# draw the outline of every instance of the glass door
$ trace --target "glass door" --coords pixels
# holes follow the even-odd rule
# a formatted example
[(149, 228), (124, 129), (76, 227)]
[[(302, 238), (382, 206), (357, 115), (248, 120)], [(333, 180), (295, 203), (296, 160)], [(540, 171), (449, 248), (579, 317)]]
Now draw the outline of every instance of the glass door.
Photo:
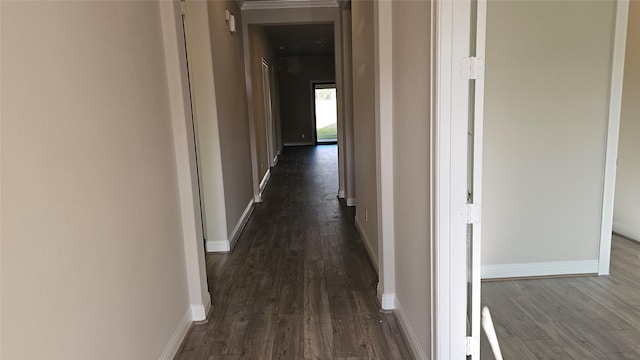
[(314, 114), (316, 134), (316, 143), (320, 144), (335, 143), (337, 142), (337, 107), (336, 86), (334, 83), (328, 84), (321, 84), (317, 83), (313, 84), (314, 98)]

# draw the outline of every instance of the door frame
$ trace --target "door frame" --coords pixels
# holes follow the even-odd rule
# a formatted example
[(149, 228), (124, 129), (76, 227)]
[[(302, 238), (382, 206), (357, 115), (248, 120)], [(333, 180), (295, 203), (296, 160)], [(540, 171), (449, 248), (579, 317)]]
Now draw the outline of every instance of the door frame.
[[(458, 133), (464, 117), (461, 111), (468, 111), (468, 93), (454, 76), (460, 67), (460, 59), (470, 47), (469, 31), (471, 0), (437, 0), (432, 3), (432, 71), (434, 78), (432, 85), (432, 113), (431, 130), (433, 143), (432, 160), (432, 224), (434, 224), (432, 249), (432, 358), (440, 360), (449, 359), (464, 359), (467, 345), (465, 337), (466, 289), (462, 288), (466, 265), (464, 252), (464, 238), (459, 229), (460, 217), (465, 215), (458, 207), (461, 203), (459, 192), (466, 186), (456, 179), (466, 179), (464, 156), (465, 147), (455, 147), (456, 142), (460, 142)], [(617, 0), (616, 5), (616, 20), (611, 75), (610, 102), (605, 159), (605, 170), (598, 273), (603, 276), (609, 273), (617, 155), (629, 5), (629, 0)], [(479, 0), (476, 40), (477, 56), (484, 57), (486, 45), (486, 0)], [(480, 101), (483, 97), (483, 82), (476, 81), (476, 96), (480, 90)], [(482, 129), (475, 128), (476, 139), (482, 140)], [(476, 103), (475, 115), (482, 115)], [(479, 312), (479, 302), (473, 305)]]
[[(188, 5), (176, 2), (160, 2), (160, 11), (169, 93), (168, 92), (171, 113), (174, 145), (175, 149), (179, 195), (180, 199), (182, 230), (189, 304), (189, 321), (204, 321), (212, 305), (207, 282), (204, 240), (200, 201), (198, 194), (198, 173), (196, 160), (195, 132), (192, 121), (193, 114), (189, 96), (189, 85), (186, 48), (189, 41), (189, 27), (194, 25), (191, 17), (187, 17), (183, 28), (183, 13), (201, 13), (200, 5), (190, 1)], [(181, 330), (186, 335), (188, 323)]]
[[(467, 351), (467, 250), (466, 237), (468, 216), (467, 212), (468, 140), (469, 113), (471, 109), (470, 96), (472, 81), (465, 79), (461, 76), (461, 68), (463, 59), (471, 56), (472, 36), (472, 0), (437, 0), (432, 3), (432, 71), (434, 75), (431, 94), (432, 112), (431, 126), (432, 146), (431, 164), (432, 182), (432, 209), (433, 239), (431, 252), (432, 256), (432, 358), (437, 360), (454, 359), (466, 359)], [(473, 353), (479, 353), (479, 321), (480, 247), (478, 243), (473, 249), (473, 256), (477, 261), (473, 262), (473, 303), (472, 335), (477, 339), (469, 344)], [(475, 154), (474, 165), (475, 171), (481, 171), (482, 125), (482, 104), (485, 82), (476, 80), (474, 88), (480, 105), (475, 107)], [(484, 39), (486, 32), (486, 0), (478, 0), (476, 31), (477, 57), (484, 57)], [(474, 185), (478, 198), (481, 190), (480, 175)], [(473, 231), (479, 233), (479, 225), (475, 224)], [(479, 204), (480, 199), (476, 198), (475, 202)]]
[(603, 191), (602, 212), (599, 254), (598, 259), (598, 275), (608, 275), (610, 271), (610, 264), (615, 192), (620, 125), (625, 59), (629, 9), (629, 0), (616, 0), (616, 13), (611, 75), (609, 110), (605, 156), (605, 163)]
[(271, 76), (270, 66), (266, 59), (262, 58), (261, 61), (261, 68), (263, 91), (263, 100), (265, 116), (264, 121), (265, 119), (266, 143), (266, 147), (268, 166), (271, 167), (275, 166), (277, 156), (277, 152), (274, 145), (276, 144), (273, 116), (273, 106), (271, 90), (272, 89), (271, 84), (272, 81)]
[[(314, 145), (318, 145), (317, 134), (317, 120), (315, 94), (315, 89), (317, 85), (332, 85), (336, 90), (336, 106), (338, 102), (336, 80), (310, 80), (311, 92), (311, 101), (312, 117), (311, 117), (313, 133), (312, 134), (312, 141)], [(327, 144), (333, 144), (333, 142), (327, 142)], [(336, 140), (335, 144), (337, 144), (337, 133), (336, 136)], [(337, 117), (337, 111), (336, 114)]]

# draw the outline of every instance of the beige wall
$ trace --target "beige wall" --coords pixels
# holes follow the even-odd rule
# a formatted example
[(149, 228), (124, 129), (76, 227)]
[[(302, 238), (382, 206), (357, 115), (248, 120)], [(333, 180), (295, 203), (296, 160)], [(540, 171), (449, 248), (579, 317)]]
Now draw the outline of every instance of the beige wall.
[(280, 65), (279, 82), (281, 105), (280, 109), (282, 125), (283, 144), (312, 143), (315, 130), (313, 121), (312, 92), (311, 81), (335, 81), (335, 61), (333, 56), (298, 56), (296, 57), (283, 57), (279, 60)]
[[(236, 1), (209, 1), (208, 6), (209, 22), (211, 37), (212, 58), (216, 92), (215, 100), (217, 107), (217, 120), (220, 139), (219, 139), (226, 211), (227, 236), (230, 236), (240, 219), (243, 212), (253, 197), (252, 184), (251, 155), (244, 63), (243, 36), (242, 19), (240, 10)], [(225, 20), (225, 9), (229, 10), (235, 15), (237, 33), (231, 33)]]
[(217, 241), (226, 243), (228, 239), (228, 233), (227, 209), (225, 205), (225, 192), (222, 165), (221, 143), (217, 104), (217, 98), (213, 68), (212, 33), (209, 18), (207, 1), (187, 1), (185, 5), (186, 9), (185, 23), (188, 52), (190, 84), (193, 113), (196, 136), (200, 192), (201, 192), (204, 230), (204, 236), (208, 241)]
[(640, 1), (630, 1), (625, 68), (620, 134), (614, 215), (614, 231), (640, 241), (640, 104), (638, 100), (640, 96)]
[[(262, 68), (262, 59), (266, 61), (270, 72), (273, 67), (277, 65), (277, 58), (272, 45), (267, 37), (263, 27), (259, 26), (249, 26), (249, 40), (251, 49), (250, 53), (251, 59), (251, 69), (254, 117), (256, 146), (258, 157), (258, 173), (260, 181), (263, 178), (270, 166), (267, 141), (267, 124), (265, 110), (265, 97)], [(271, 88), (273, 88), (274, 79), (269, 74)], [(275, 110), (272, 105), (272, 116)]]
[(352, 28), (353, 94), (354, 137), (356, 205), (356, 220), (364, 234), (368, 249), (372, 254), (373, 261), (377, 263), (378, 253), (377, 196), (376, 173), (375, 101), (374, 82), (375, 71), (374, 56), (374, 2), (363, 0), (352, 1)]
[(488, 3), (484, 153), (483, 233), (482, 265), (497, 265), (548, 262), (567, 262), (571, 267), (577, 261), (597, 259), (602, 206), (605, 144), (607, 124), (615, 3), (610, 1), (503, 1)]
[(425, 354), (430, 354), (430, 253), (431, 228), (429, 223), (430, 215), (430, 100), (430, 1), (398, 1), (393, 3), (393, 91), (394, 179), (396, 282), (396, 299), (401, 305)]
[(1, 211), (2, 333), (0, 358), (9, 359), (157, 359), (168, 344), (174, 331), (189, 309), (176, 170), (160, 15), (158, 2), (2, 2), (2, 113)]

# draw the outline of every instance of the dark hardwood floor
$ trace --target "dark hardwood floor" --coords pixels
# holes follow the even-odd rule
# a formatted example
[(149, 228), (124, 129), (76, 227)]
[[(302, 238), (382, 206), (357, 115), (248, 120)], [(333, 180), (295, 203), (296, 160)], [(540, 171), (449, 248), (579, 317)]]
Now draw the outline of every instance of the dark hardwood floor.
[[(482, 284), (482, 303), (491, 309), (504, 359), (548, 360), (552, 359), (575, 360), (640, 359), (640, 244), (614, 235), (612, 246), (611, 269), (609, 276), (593, 276), (547, 279), (486, 282)], [(483, 334), (481, 345), (481, 360), (494, 359)]]
[(411, 359), (394, 315), (381, 313), (376, 296), (377, 277), (353, 223), (353, 210), (337, 200), (337, 148), (333, 145), (286, 148), (277, 166), (272, 169), (272, 176), (264, 195), (264, 202), (257, 205), (233, 252), (229, 254), (207, 254), (208, 278), (213, 307), (206, 324), (194, 326), (177, 359)]

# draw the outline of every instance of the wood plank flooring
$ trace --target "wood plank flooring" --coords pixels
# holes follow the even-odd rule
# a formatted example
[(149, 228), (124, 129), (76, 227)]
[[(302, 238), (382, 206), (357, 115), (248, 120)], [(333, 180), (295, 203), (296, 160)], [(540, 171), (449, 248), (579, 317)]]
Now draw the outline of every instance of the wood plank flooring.
[[(614, 235), (612, 247), (611, 276), (591, 276), (548, 279), (483, 282), (482, 287), (482, 303), (491, 309), (504, 359), (547, 360), (555, 359), (574, 360), (640, 359), (640, 244)], [(481, 360), (495, 359), (483, 334), (481, 342)]]
[(410, 355), (394, 315), (381, 313), (376, 297), (377, 276), (368, 259), (366, 251), (353, 224), (353, 210), (337, 200), (337, 148), (332, 145), (286, 148), (277, 166), (272, 169), (272, 177), (264, 195), (264, 202), (257, 205), (232, 254), (207, 254), (207, 272), (213, 307), (207, 324), (194, 326), (178, 359), (188, 360), (205, 359), (411, 359)]

